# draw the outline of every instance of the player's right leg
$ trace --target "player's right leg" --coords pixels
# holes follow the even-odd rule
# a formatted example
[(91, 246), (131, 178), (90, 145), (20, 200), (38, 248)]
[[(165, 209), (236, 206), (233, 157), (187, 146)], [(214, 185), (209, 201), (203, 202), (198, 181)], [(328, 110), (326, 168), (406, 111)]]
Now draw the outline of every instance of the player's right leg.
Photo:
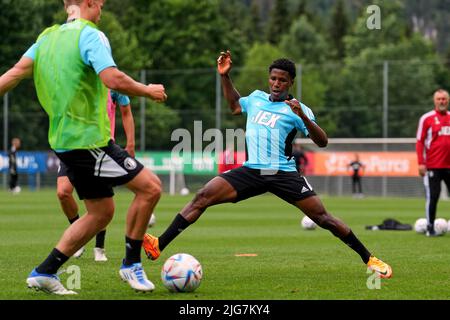
[[(75, 221), (79, 219), (78, 206), (73, 196), (74, 188), (67, 176), (66, 166), (61, 162), (59, 169), (58, 167), (57, 188), (57, 197), (60, 203), (62, 209), (70, 224), (74, 223)], [(83, 245), (73, 256), (77, 258), (81, 257), (85, 250)]]
[(145, 234), (143, 245), (144, 250), (149, 259), (156, 260), (160, 255), (161, 251), (183, 231), (189, 226), (195, 222), (208, 207), (218, 204), (227, 202), (231, 202), (235, 200), (237, 195), (236, 191), (231, 184), (221, 177), (215, 177), (197, 192), (193, 200), (189, 202), (175, 218), (171, 224), (159, 238), (153, 236), (149, 234)]
[(160, 255), (161, 251), (189, 226), (195, 222), (208, 207), (223, 203), (240, 201), (266, 192), (267, 188), (258, 170), (240, 167), (235, 169), (228, 171), (212, 179), (202, 188), (197, 192), (193, 200), (186, 205), (181, 212), (175, 218), (171, 224), (159, 238), (153, 236), (149, 234), (145, 235), (143, 244), (144, 250), (149, 259), (156, 260)]
[(64, 295), (67, 294), (74, 294), (74, 292), (65, 289), (57, 276), (57, 270), (82, 246), (101, 230), (106, 227), (111, 220), (114, 212), (114, 203), (112, 198), (102, 198), (89, 200), (85, 200), (87, 211), (85, 215), (69, 226), (56, 246), (45, 260), (36, 268), (31, 272), (27, 279), (27, 283), (28, 287), (33, 288), (51, 293)]

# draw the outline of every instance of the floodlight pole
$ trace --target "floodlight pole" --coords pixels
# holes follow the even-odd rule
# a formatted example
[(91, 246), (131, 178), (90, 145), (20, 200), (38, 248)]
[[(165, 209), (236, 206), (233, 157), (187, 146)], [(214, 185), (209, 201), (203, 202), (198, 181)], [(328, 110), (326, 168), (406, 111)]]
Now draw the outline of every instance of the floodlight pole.
[[(389, 75), (389, 66), (388, 61), (384, 61), (383, 64), (383, 138), (388, 138), (388, 119), (389, 99), (388, 93)], [(382, 180), (382, 196), (385, 197), (387, 196), (387, 177), (383, 175)], [(383, 151), (386, 152), (388, 148), (387, 147), (387, 143), (383, 143)]]
[(383, 66), (383, 138), (388, 138), (388, 107), (389, 109), (388, 100), (388, 95), (389, 73), (389, 66), (388, 61), (384, 61)]
[[(145, 117), (146, 111), (146, 97), (141, 97), (140, 100), (140, 148), (141, 152), (145, 152), (145, 125), (146, 121)], [(141, 70), (140, 80), (142, 84), (147, 84), (146, 75), (146, 70)]]

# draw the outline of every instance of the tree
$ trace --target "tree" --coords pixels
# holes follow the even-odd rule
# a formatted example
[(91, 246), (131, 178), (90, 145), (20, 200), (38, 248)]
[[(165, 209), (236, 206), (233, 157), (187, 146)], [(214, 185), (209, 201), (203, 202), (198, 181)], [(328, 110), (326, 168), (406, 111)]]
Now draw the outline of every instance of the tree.
[(374, 48), (366, 48), (356, 57), (347, 58), (346, 64), (341, 73), (330, 82), (329, 98), (330, 110), (337, 122), (341, 124), (336, 134), (340, 137), (382, 137), (383, 76), (383, 61), (389, 61), (389, 125), (388, 129), (389, 137), (406, 137), (414, 136), (418, 119), (423, 112), (429, 109), (432, 93), (438, 87), (434, 70), (441, 64), (431, 44), (416, 33), (411, 40), (395, 44), (384, 44)]
[(346, 35), (348, 31), (349, 25), (349, 20), (346, 13), (343, 1), (342, 0), (338, 0), (332, 10), (331, 24), (329, 29), (330, 41), (333, 47), (334, 52), (333, 55), (337, 60), (341, 59), (345, 57), (345, 45), (343, 39)]
[(250, 19), (247, 20), (250, 25), (247, 29), (248, 31), (248, 43), (249, 45), (256, 42), (261, 41), (263, 40), (262, 23), (260, 16), (260, 8), (257, 1), (255, 0), (251, 2), (250, 13)]
[(327, 45), (323, 36), (319, 33), (316, 30), (307, 20), (306, 16), (302, 16), (292, 24), (289, 32), (282, 36), (280, 43), (281, 49), (298, 62), (304, 63), (321, 63), (326, 60), (328, 52)]
[(289, 29), (289, 24), (290, 20), (289, 17), (289, 13), (286, 0), (276, 0), (275, 4), (270, 13), (270, 17), (268, 22), (266, 36), (267, 41), (272, 44), (277, 44), (279, 41), (285, 30)]
[(381, 29), (370, 30), (367, 26), (367, 20), (369, 16), (365, 10), (365, 8), (356, 22), (348, 36), (344, 37), (345, 49), (347, 56), (354, 57), (358, 55), (363, 50), (368, 47), (375, 48), (381, 45), (398, 43), (402, 41), (411, 34), (404, 12), (404, 4), (398, 0), (393, 0), (391, 1), (374, 1), (374, 4), (379, 6), (381, 9)]
[[(169, 97), (166, 104), (178, 112), (182, 120), (181, 126), (192, 130), (194, 120), (202, 120), (204, 129), (214, 127), (215, 123), (215, 66), (217, 57), (220, 52), (227, 49), (232, 50), (235, 57), (241, 57), (246, 46), (245, 34), (239, 28), (230, 24), (236, 19), (223, 16), (219, 0), (198, 1), (194, 0), (176, 0), (158, 1), (136, 0), (120, 6), (122, 12), (118, 19), (132, 31), (137, 37), (140, 47), (144, 48), (151, 58), (147, 60), (144, 67), (148, 70), (147, 82), (164, 84)], [(106, 8), (119, 9), (108, 2)]]
[(148, 55), (139, 45), (136, 35), (130, 31), (125, 29), (118, 20), (115, 14), (107, 11), (103, 12), (99, 27), (103, 31), (104, 31), (110, 42), (116, 64), (123, 70), (130, 71), (134, 71), (142, 69), (146, 63), (146, 61), (149, 57)]
[[(2, 17), (0, 20), (0, 28), (1, 32), (0, 43), (0, 74), (2, 74), (14, 65), (35, 41), (37, 37), (45, 28), (49, 26), (54, 12), (58, 6), (61, 7), (61, 2), (53, 0), (37, 0), (33, 1), (25, 0), (0, 0), (0, 5), (2, 12)], [(41, 107), (36, 96), (33, 81), (29, 79), (27, 79), (9, 93), (9, 102), (10, 107), (8, 120), (9, 126), (9, 136), (19, 136), (22, 140), (22, 147), (27, 150), (44, 149), (48, 148), (47, 130), (48, 126), (47, 116)]]

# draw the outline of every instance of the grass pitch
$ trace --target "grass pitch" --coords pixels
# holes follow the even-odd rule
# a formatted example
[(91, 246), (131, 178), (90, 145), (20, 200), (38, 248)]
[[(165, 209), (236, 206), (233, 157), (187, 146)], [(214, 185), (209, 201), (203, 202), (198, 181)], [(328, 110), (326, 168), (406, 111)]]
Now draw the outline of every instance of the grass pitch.
[[(98, 263), (93, 260), (94, 241), (90, 242), (84, 255), (79, 259), (70, 259), (62, 268), (77, 265), (81, 271), (80, 288), (76, 297), (58, 297), (26, 289), (25, 280), (30, 271), (44, 259), (55, 245), (68, 223), (59, 207), (54, 190), (34, 192), (24, 191), (16, 197), (4, 191), (0, 193), (0, 299), (56, 299), (117, 299), (176, 300), (180, 299), (231, 300), (376, 299), (450, 299), (450, 234), (437, 238), (427, 238), (412, 231), (366, 231), (365, 225), (379, 224), (386, 218), (395, 218), (404, 223), (414, 224), (415, 220), (424, 215), (424, 199), (338, 198), (321, 198), (330, 212), (347, 223), (370, 251), (393, 266), (393, 279), (381, 280), (380, 289), (369, 289), (377, 286), (358, 255), (327, 231), (323, 230), (306, 231), (301, 229), (300, 221), (303, 216), (298, 210), (272, 195), (265, 195), (234, 204), (223, 204), (208, 209), (197, 223), (191, 226), (168, 247), (157, 261), (147, 261), (142, 253), (144, 266), (148, 276), (156, 285), (155, 291), (147, 294), (138, 294), (120, 280), (118, 272), (124, 253), (125, 214), (133, 195), (125, 189), (116, 189), (116, 215), (107, 230), (106, 241), (107, 263)], [(201, 286), (193, 293), (176, 294), (168, 292), (161, 284), (160, 271), (163, 263), (170, 255), (181, 252), (192, 254), (203, 266), (204, 276)], [(159, 236), (192, 195), (185, 197), (164, 195), (156, 209), (157, 225), (149, 231)], [(440, 200), (437, 216), (450, 219), (450, 203)], [(69, 277), (66, 272), (59, 276), (65, 286)], [(257, 254), (257, 256), (235, 256), (238, 254)]]

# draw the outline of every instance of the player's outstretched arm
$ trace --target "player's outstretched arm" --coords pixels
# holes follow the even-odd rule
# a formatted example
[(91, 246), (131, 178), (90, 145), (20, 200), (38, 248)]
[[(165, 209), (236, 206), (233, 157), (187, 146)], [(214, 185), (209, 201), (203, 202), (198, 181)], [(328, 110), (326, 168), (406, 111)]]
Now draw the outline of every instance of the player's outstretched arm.
[(303, 111), (299, 102), (295, 99), (284, 101), (291, 107), (292, 111), (300, 117), (304, 123), (309, 133), (309, 136), (314, 143), (321, 148), (326, 147), (328, 143), (328, 139), (327, 135), (324, 130), (315, 123), (309, 119), (307, 115)]
[(33, 59), (26, 57), (22, 57), (17, 63), (17, 64), (0, 77), (0, 96), (2, 96), (6, 93), (11, 90), (19, 84), (21, 80), (31, 77), (33, 73)]
[(141, 83), (134, 80), (123, 72), (114, 67), (110, 67), (102, 71), (99, 75), (101, 79), (105, 86), (112, 90), (116, 91), (129, 96), (138, 96), (147, 97), (157, 102), (164, 102), (167, 98), (164, 86), (160, 84), (153, 84), (145, 85)]
[(233, 115), (239, 115), (242, 113), (242, 109), (239, 103), (240, 95), (238, 91), (235, 88), (233, 84), (229, 75), (232, 66), (231, 53), (227, 50), (226, 52), (222, 52), (217, 60), (217, 70), (221, 77), (221, 81), (222, 87), (224, 94), (225, 99), (226, 99), (231, 110)]

